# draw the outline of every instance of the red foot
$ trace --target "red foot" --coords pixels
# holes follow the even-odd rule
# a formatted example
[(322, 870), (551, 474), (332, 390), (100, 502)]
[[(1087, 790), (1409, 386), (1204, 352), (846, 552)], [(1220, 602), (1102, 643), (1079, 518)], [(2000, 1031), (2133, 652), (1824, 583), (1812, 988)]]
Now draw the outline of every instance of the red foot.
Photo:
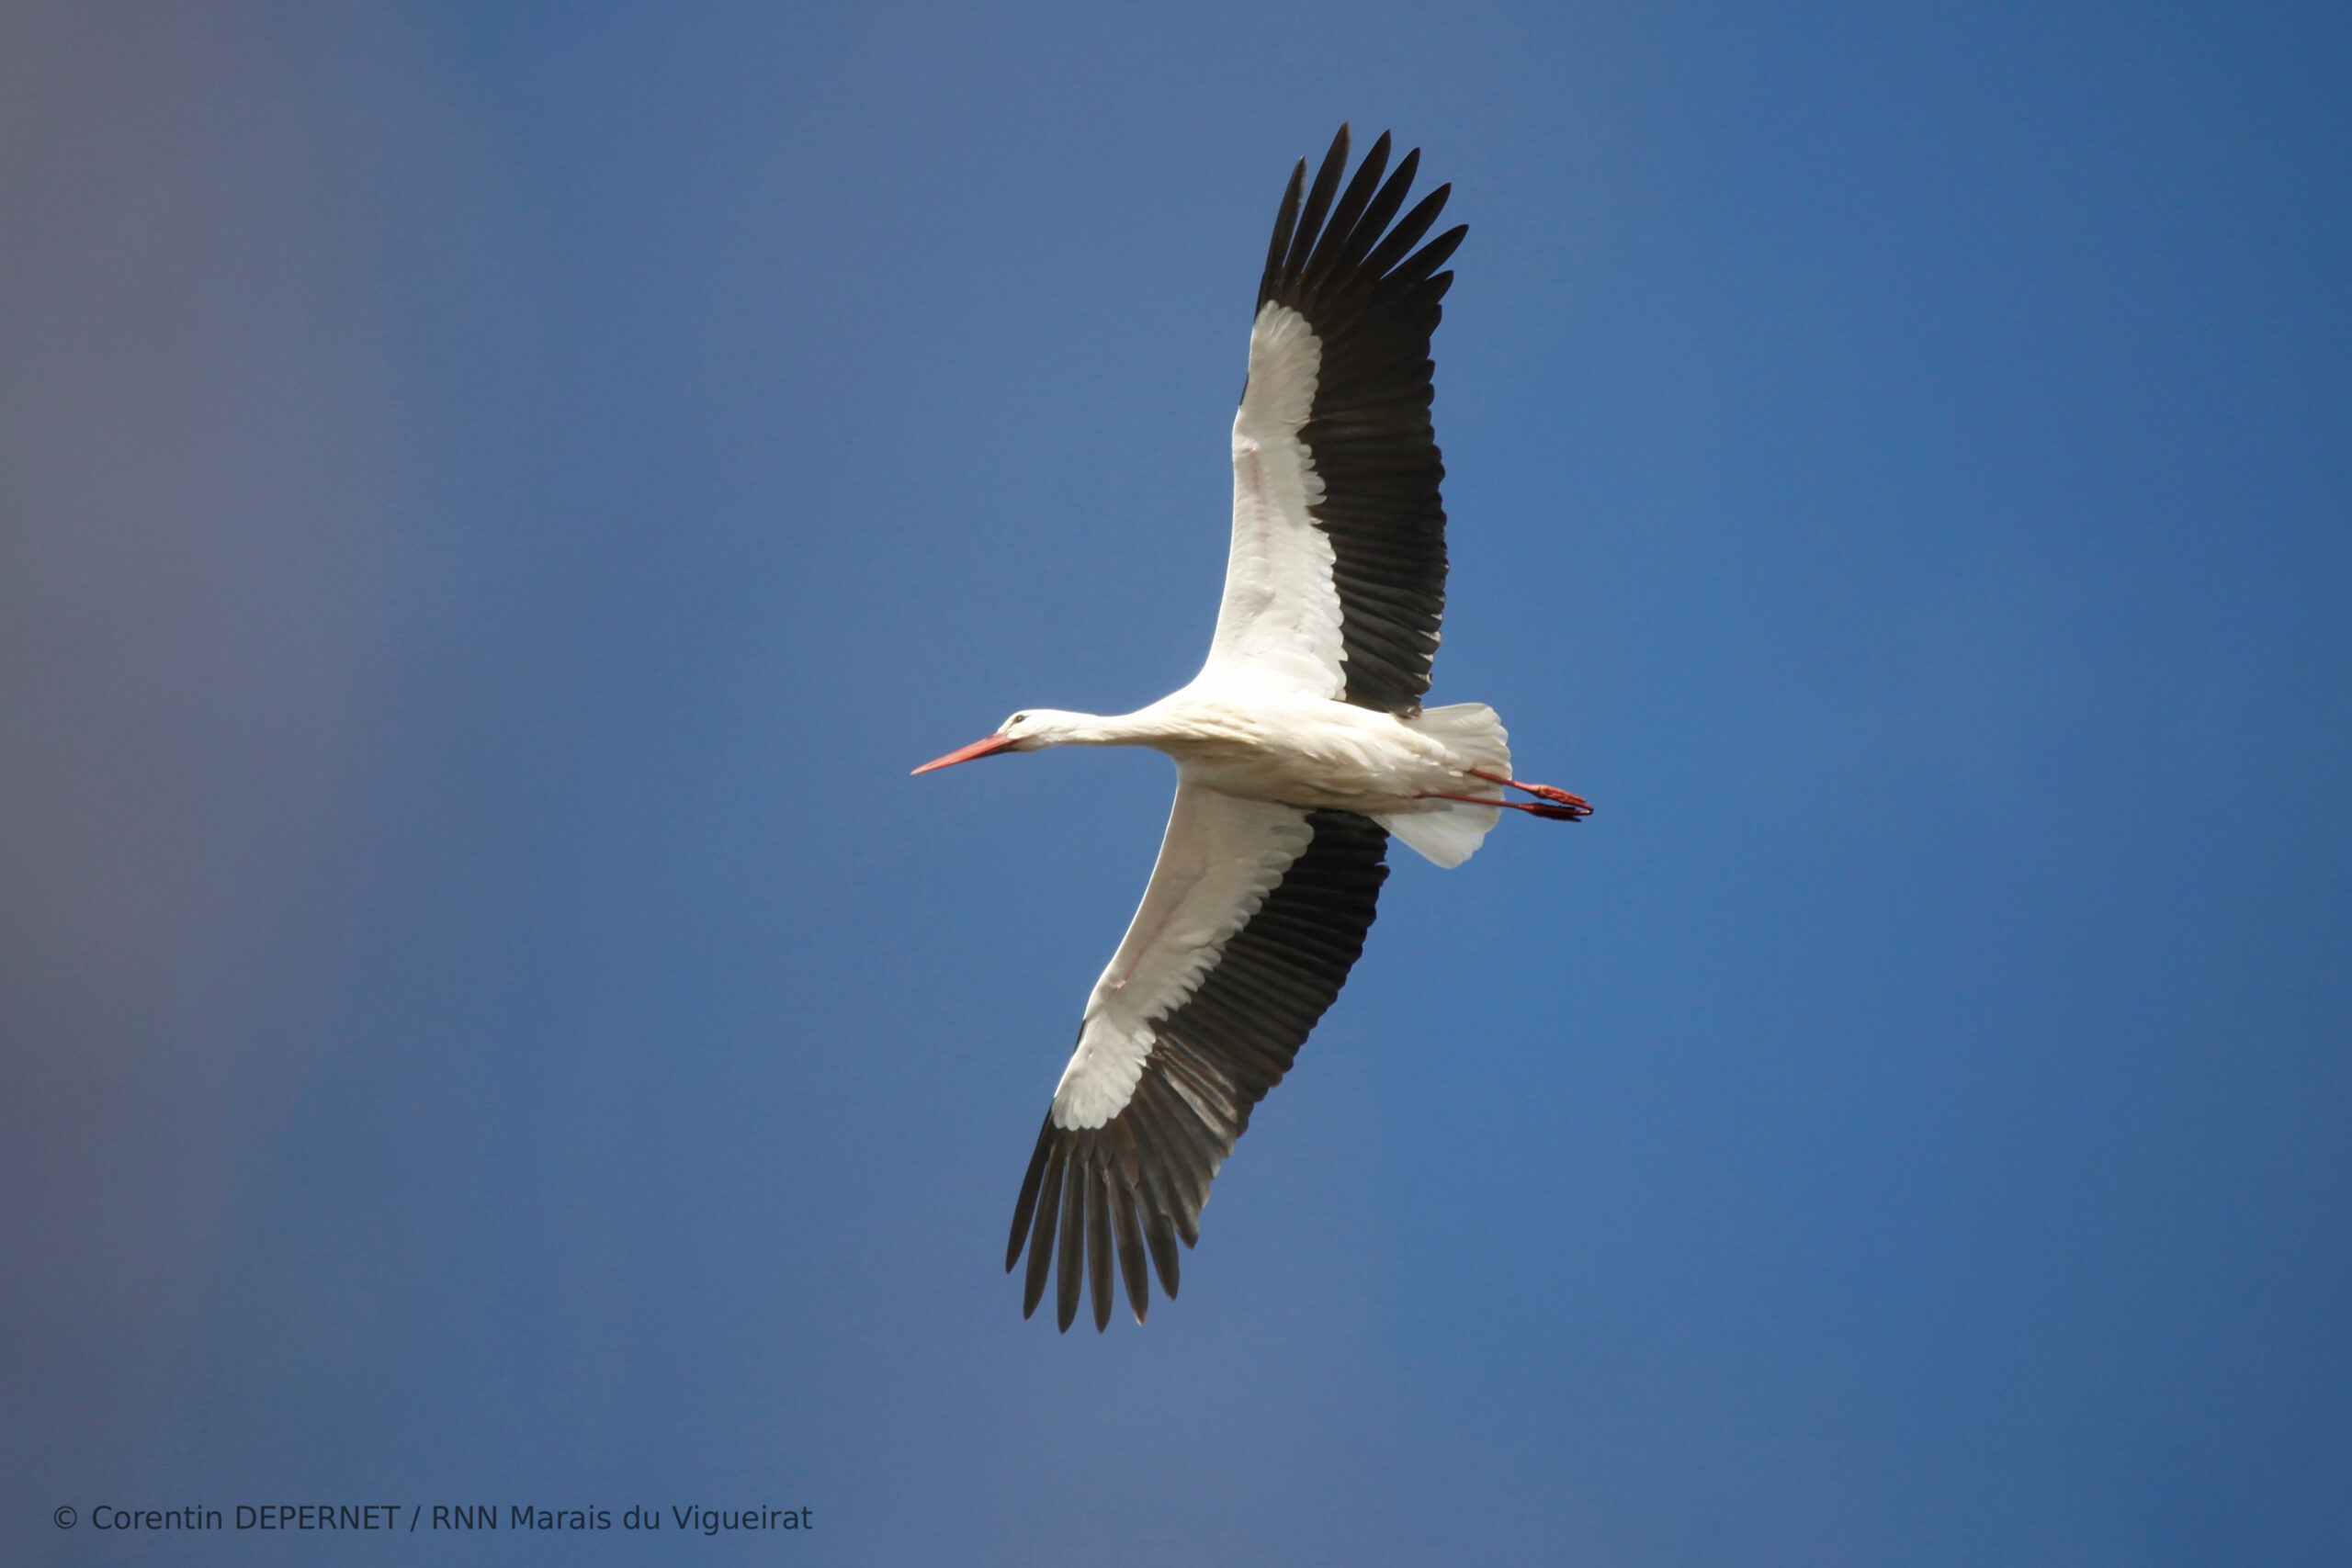
[(1475, 770), (1468, 770), (1471, 775), (1493, 784), (1521, 790), (1554, 804), (1550, 807), (1521, 805), (1515, 807), (1541, 816), (1556, 819), (1579, 820), (1593, 814), (1593, 807), (1583, 797), (1548, 784), (1527, 783)]
[(1438, 792), (1421, 794), (1418, 798), (1435, 798), (1523, 811), (1544, 818), (1575, 821), (1590, 815), (1593, 808), (1578, 797), (1567, 795), (1570, 805), (1513, 802), (1492, 797)]

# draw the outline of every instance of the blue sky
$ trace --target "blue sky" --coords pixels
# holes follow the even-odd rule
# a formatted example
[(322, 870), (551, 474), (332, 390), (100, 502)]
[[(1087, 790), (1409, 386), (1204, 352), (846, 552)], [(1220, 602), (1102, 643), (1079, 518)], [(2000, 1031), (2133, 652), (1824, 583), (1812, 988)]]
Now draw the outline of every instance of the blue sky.
[[(811, 1507), (811, 1533), (695, 1543), (711, 1561), (833, 1562), (2337, 1563), (2352, 1547), (2352, 1011), (2351, 25), (2329, 7), (1396, 7), (160, 6), (135, 16), (36, 3), (0, 21), (0, 1126), (5, 1500), (11, 1562), (253, 1562), (254, 1536), (130, 1542), (51, 1525), (51, 1509), (311, 1500)], [(1257, 268), (1283, 175), (1343, 119), (1419, 147), (1471, 228), (1436, 350), (1455, 573), (1434, 699), (1495, 703), (1524, 769), (1600, 805), (1577, 829), (1510, 821), (1455, 873), (1401, 855), (1359, 974), (1225, 1170), (1178, 1302), (1100, 1337), (1021, 1321), (1002, 1233), (1079, 1007), (1143, 885), (1170, 782), (1153, 754), (1049, 754), (910, 781), (905, 771), (1030, 705), (1122, 711), (1182, 683), (1204, 651), (1225, 548), (1226, 444)], [(280, 1540), (288, 1560), (638, 1561), (679, 1550), (622, 1534), (551, 1541)]]

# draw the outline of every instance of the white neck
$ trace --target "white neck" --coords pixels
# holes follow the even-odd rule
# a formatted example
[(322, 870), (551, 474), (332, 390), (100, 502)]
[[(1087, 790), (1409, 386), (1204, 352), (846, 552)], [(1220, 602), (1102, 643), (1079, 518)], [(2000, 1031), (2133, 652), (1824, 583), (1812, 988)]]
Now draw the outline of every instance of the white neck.
[(1023, 745), (1023, 750), (1069, 745), (1098, 746), (1152, 745), (1166, 737), (1166, 725), (1157, 722), (1148, 709), (1127, 715), (1102, 716), (1063, 710), (1030, 709), (1035, 746)]

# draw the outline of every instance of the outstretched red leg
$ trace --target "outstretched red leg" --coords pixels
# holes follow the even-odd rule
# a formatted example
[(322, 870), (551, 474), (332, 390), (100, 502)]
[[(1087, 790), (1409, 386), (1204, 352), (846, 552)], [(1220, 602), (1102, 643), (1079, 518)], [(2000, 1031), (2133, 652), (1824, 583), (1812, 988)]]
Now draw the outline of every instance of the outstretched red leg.
[(1551, 785), (1526, 782), (1474, 769), (1466, 771), (1473, 776), (1493, 784), (1522, 791), (1551, 804), (1556, 809), (1544, 809), (1539, 807), (1517, 806), (1519, 809), (1529, 810), (1537, 815), (1557, 819), (1578, 820), (1592, 814), (1593, 808), (1583, 797)]
[(1514, 802), (1492, 797), (1430, 791), (1416, 797), (1449, 800), (1518, 810), (1549, 819), (1576, 821), (1590, 815), (1593, 808), (1579, 797), (1557, 791), (1568, 804), (1557, 804), (1543, 801), (1529, 803)]

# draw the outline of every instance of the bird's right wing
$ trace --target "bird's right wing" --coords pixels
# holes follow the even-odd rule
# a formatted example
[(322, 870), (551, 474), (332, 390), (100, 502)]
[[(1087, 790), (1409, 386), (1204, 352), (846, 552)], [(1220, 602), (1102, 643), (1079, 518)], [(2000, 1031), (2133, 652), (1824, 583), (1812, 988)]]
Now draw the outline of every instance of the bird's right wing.
[(1112, 1310), (1114, 1254), (1137, 1321), (1148, 1313), (1147, 1251), (1170, 1299), (1180, 1280), (1175, 1242), (1196, 1243), (1198, 1217), (1218, 1169), (1248, 1125), (1252, 1108), (1285, 1075), (1300, 1045), (1338, 994), (1361, 951), (1385, 874), (1385, 831), (1365, 816), (1245, 801), (1189, 783), (1181, 784), (1158, 863), (1134, 922), (1088, 1001), (1077, 1047), (1054, 1097), (1021, 1190), (1008, 1247), (1007, 1270), (1029, 1249), (1023, 1315), (1035, 1311), (1058, 1249), (1057, 1317), (1067, 1331), (1090, 1278), (1096, 1326), (1106, 1326)]

